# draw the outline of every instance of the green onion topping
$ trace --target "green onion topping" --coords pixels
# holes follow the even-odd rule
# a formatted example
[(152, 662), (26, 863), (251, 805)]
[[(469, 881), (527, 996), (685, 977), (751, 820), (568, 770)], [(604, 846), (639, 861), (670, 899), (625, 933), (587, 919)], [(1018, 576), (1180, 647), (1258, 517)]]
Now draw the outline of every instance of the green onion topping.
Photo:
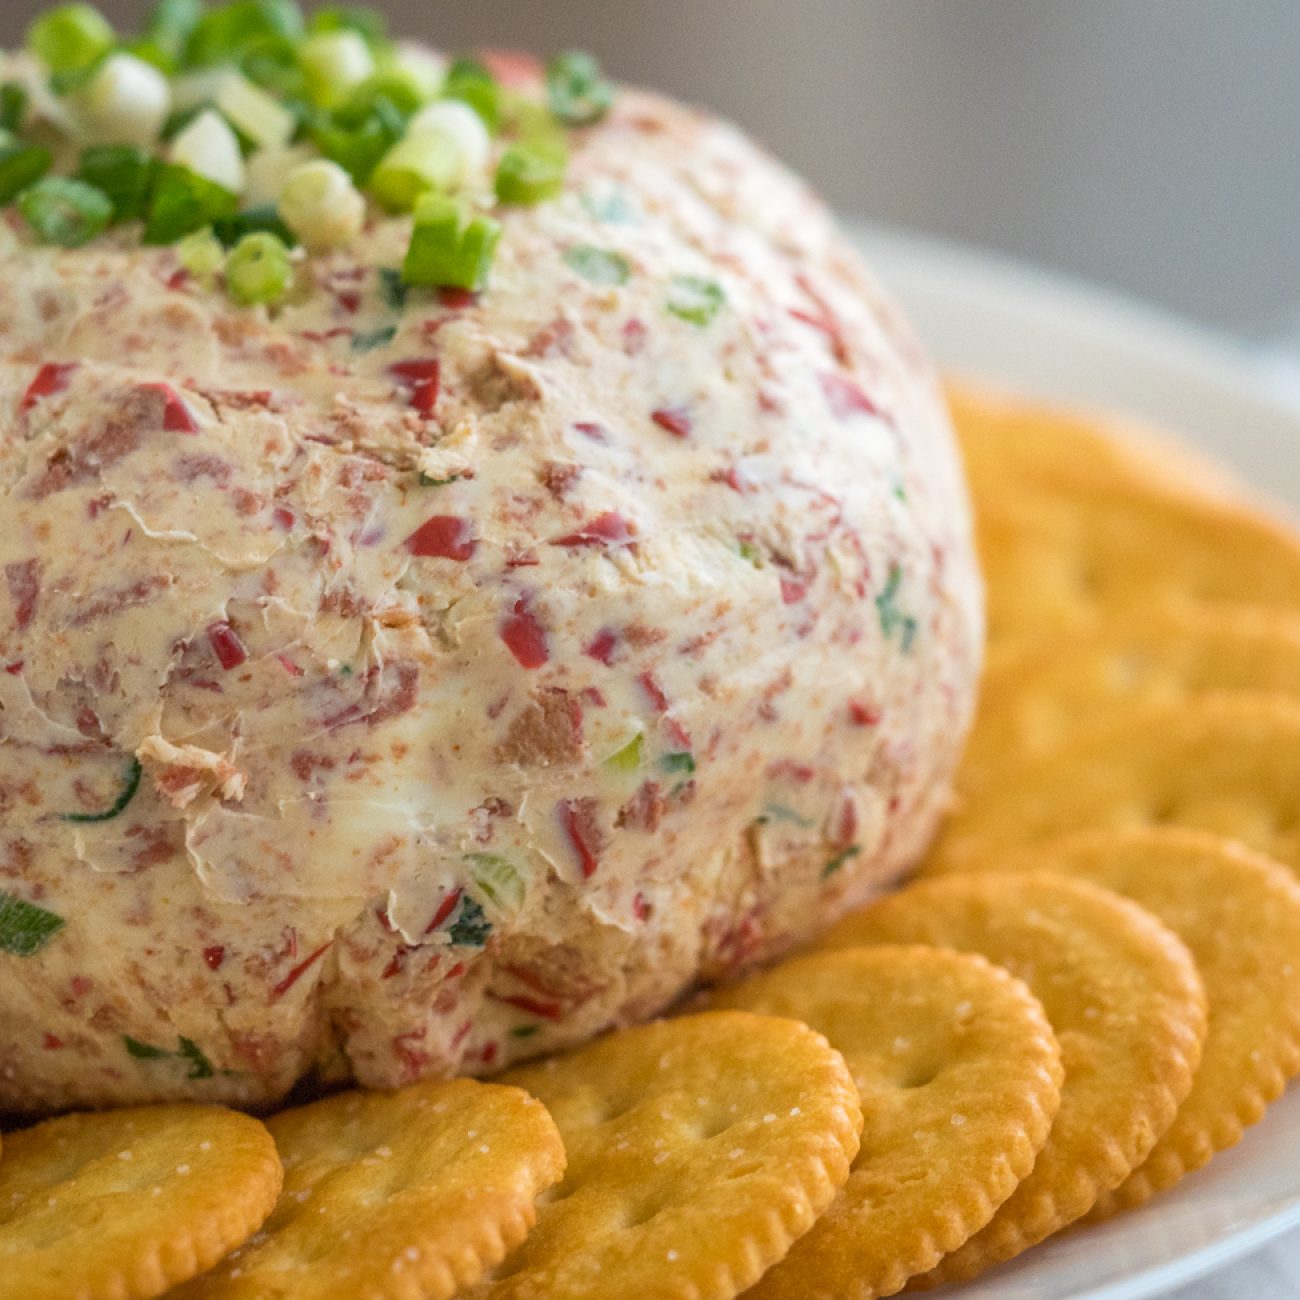
[(113, 28), (102, 14), (90, 4), (78, 3), (60, 6), (37, 18), (27, 30), (27, 48), (55, 74), (75, 74), (90, 68), (115, 45), (116, 37)]
[(474, 899), (467, 895), (460, 898), (455, 917), (447, 931), (449, 938), (454, 945), (471, 947), (484, 947), (491, 932), (491, 923), (487, 921), (481, 905)]
[(428, 193), (416, 205), (414, 229), (403, 267), (403, 279), (409, 285), (457, 288), (477, 292), (485, 285), (501, 230), (500, 224), (483, 215), (470, 216), (465, 206), (442, 196)]
[(20, 84), (11, 82), (0, 85), (0, 130), (17, 133), (21, 128), (28, 98), (26, 90)]
[(302, 17), (295, 0), (236, 0), (203, 14), (194, 26), (186, 43), (185, 60), (190, 66), (203, 67), (238, 61), (241, 56), (274, 49), (279, 42), (298, 43), (305, 33)]
[(525, 893), (524, 881), (518, 869), (506, 859), (498, 855), (485, 853), (472, 853), (466, 856), (472, 865), (469, 874), (479, 892), (499, 911), (517, 911), (523, 904)]
[(243, 237), (231, 252), (226, 262), (225, 275), (227, 290), (233, 300), (241, 305), (274, 304), (283, 298), (293, 279), (293, 268), (289, 251), (284, 242), (268, 232), (256, 232)]
[(593, 284), (602, 285), (623, 285), (629, 277), (631, 269), (627, 259), (615, 252), (590, 245), (578, 245), (567, 249), (563, 258), (569, 267)]
[(138, 759), (132, 758), (119, 795), (112, 805), (103, 811), (94, 813), (69, 813), (61, 815), (60, 820), (67, 822), (84, 824), (106, 822), (119, 816), (133, 800), (140, 786), (144, 769)]
[(42, 241), (70, 248), (82, 246), (105, 230), (113, 219), (114, 205), (110, 197), (102, 191), (80, 180), (50, 176), (39, 181), (19, 196), (18, 207), (25, 220)]
[(495, 192), (502, 204), (533, 205), (562, 193), (565, 171), (565, 162), (520, 145), (510, 146), (500, 160), (495, 179)]
[(549, 103), (554, 114), (561, 122), (574, 127), (591, 125), (605, 116), (613, 101), (613, 88), (602, 76), (596, 60), (586, 52), (574, 51), (557, 55), (547, 64), (546, 77)]
[(0, 204), (8, 204), (19, 194), (46, 173), (52, 162), (51, 154), (45, 148), (17, 143), (0, 144)]
[(706, 326), (711, 323), (721, 309), (725, 301), (724, 291), (716, 281), (696, 276), (680, 276), (673, 279), (666, 306), (669, 312), (681, 319), (699, 326)]
[(0, 951), (19, 957), (30, 957), (45, 946), (66, 922), (58, 915), (6, 892), (0, 890)]
[(129, 145), (92, 146), (82, 153), (76, 178), (107, 194), (113, 206), (113, 221), (118, 222), (141, 218), (147, 209), (156, 167), (154, 158), (142, 149)]
[(173, 164), (159, 166), (150, 200), (144, 242), (148, 244), (171, 244), (188, 234), (235, 214), (238, 208), (238, 197), (222, 186), (186, 168)]

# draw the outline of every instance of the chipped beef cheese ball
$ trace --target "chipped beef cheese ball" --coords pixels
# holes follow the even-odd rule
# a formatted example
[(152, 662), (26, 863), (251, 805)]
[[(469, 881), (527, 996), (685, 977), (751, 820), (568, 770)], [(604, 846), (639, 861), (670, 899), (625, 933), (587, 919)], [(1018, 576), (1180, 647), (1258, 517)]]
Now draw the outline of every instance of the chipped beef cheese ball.
[(896, 879), (930, 838), (969, 719), (981, 636), (979, 590), (959, 469), (930, 368), (815, 199), (730, 127), (660, 99), (628, 90), (599, 125), (573, 133), (563, 194), (537, 206), (496, 209), (503, 231), (485, 292), (407, 290), (398, 274), (412, 221), (373, 211), (354, 243), (303, 261), (296, 290), (275, 309), (241, 307), (181, 269), (175, 247), (146, 247), (129, 224), (75, 251), (41, 246), (10, 220), (0, 270), (0, 415), (4, 426), (0, 606), (0, 1110), (196, 1097), (254, 1104), (278, 1098), (306, 1073), (387, 1088), (430, 1075), (480, 1074), (658, 1012), (689, 987), (773, 957)]

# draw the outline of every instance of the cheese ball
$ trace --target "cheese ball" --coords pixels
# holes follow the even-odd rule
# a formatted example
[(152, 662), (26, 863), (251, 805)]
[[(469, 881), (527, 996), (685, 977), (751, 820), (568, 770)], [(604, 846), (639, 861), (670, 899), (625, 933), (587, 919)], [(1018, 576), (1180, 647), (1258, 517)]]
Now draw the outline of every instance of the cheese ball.
[(268, 1104), (306, 1077), (388, 1088), (428, 1077), (483, 1073), (658, 1013), (695, 984), (727, 977), (789, 949), (899, 878), (930, 841), (972, 712), (982, 634), (981, 596), (961, 472), (930, 365), (814, 196), (727, 124), (630, 89), (599, 124), (574, 132), (563, 194), (537, 206), (498, 208), (503, 231), (485, 292), (409, 290), (398, 275), (412, 222), (373, 211), (353, 243), (299, 260), (295, 290), (279, 307), (239, 307), (126, 225), (75, 251), (39, 246), (9, 223), (0, 253), (0, 571), (0, 1109), (25, 1111), (188, 1098)]

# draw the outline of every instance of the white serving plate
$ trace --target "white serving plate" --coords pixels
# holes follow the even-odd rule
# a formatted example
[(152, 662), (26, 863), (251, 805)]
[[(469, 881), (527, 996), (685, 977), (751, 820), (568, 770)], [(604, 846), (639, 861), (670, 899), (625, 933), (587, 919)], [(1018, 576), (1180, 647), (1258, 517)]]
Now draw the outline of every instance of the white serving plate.
[[(1165, 425), (1230, 464), (1268, 493), (1300, 511), (1300, 407), (1286, 400), (1260, 361), (1246, 349), (1105, 291), (990, 255), (859, 224), (850, 228), (878, 277), (898, 299), (941, 367), (1001, 380), (1046, 397), (1115, 407)], [(1106, 1224), (1064, 1233), (981, 1279), (934, 1293), (969, 1300), (1142, 1300), (1221, 1268), (1300, 1224), (1300, 1088), (1293, 1088), (1237, 1146), (1148, 1206)]]

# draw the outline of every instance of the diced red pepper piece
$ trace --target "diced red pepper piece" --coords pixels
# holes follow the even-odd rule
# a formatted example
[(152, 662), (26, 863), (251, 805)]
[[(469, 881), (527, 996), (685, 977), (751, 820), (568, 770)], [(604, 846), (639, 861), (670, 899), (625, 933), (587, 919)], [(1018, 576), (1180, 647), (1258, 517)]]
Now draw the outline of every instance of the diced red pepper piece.
[(435, 515), (430, 518), (408, 537), (405, 543), (406, 549), (416, 556), (446, 558), (458, 561), (468, 561), (474, 555), (477, 544), (470, 521), (461, 517), (441, 515)]
[(878, 725), (881, 716), (879, 711), (858, 700), (850, 700), (849, 705), (849, 714), (852, 721), (855, 725), (867, 727)]
[(282, 980), (274, 986), (271, 992), (271, 1000), (275, 1001), (285, 993), (296, 983), (303, 973), (322, 957), (332, 944), (331, 940), (316, 950), (290, 970)]
[(607, 666), (611, 664), (618, 642), (618, 635), (613, 629), (603, 628), (584, 648), (584, 653), (590, 657)]
[(552, 545), (570, 547), (597, 546), (624, 544), (632, 540), (634, 534), (630, 524), (620, 513), (610, 511), (600, 514), (583, 525), (575, 532), (553, 539)]
[(822, 389), (827, 401), (837, 418), (845, 419), (858, 415), (879, 417), (882, 413), (879, 407), (857, 383), (843, 375), (835, 372), (824, 372), (819, 376)]
[(141, 391), (156, 392), (164, 397), (163, 420), (163, 428), (165, 432), (196, 434), (200, 431), (199, 426), (189, 408), (177, 392), (169, 384), (159, 382), (140, 385)]
[(220, 621), (210, 625), (207, 630), (208, 640), (224, 670), (228, 671), (241, 665), (248, 660), (247, 648), (228, 622)]
[(42, 1045), (45, 1050), (58, 1050), (63, 1048), (64, 1044), (63, 1040), (56, 1035), (46, 1032), (43, 1036)]
[(463, 892), (463, 888), (457, 887), (450, 892), (442, 901), (436, 910), (430, 922), (426, 927), (424, 933), (428, 934), (439, 928), (449, 918), (459, 902)]
[(77, 363), (45, 363), (39, 370), (21, 400), (20, 409), (24, 412), (29, 410), (42, 398), (66, 391), (71, 376), (78, 367)]
[(504, 995), (495, 993), (491, 995), (494, 1000), (509, 1005), (546, 1020), (557, 1021), (562, 1017), (564, 1008), (562, 1003), (548, 1001), (525, 994)]
[(577, 855), (584, 880), (589, 879), (597, 870), (599, 863), (599, 851), (602, 846), (599, 826), (596, 820), (596, 802), (593, 798), (563, 799), (558, 806), (561, 823)]
[(479, 295), (472, 291), (450, 286), (445, 286), (438, 291), (439, 300), (442, 305), (454, 310), (461, 310), (470, 308), (477, 304)]
[(545, 630), (531, 609), (527, 597), (520, 597), (514, 604), (512, 613), (504, 622), (501, 629), (501, 637), (520, 665), (526, 669), (536, 669), (549, 661), (549, 650)]
[(388, 367), (389, 371), (408, 391), (408, 402), (419, 415), (428, 417), (433, 414), (440, 391), (440, 364), (436, 359), (426, 358), (399, 362)]
[(780, 586), (783, 603), (789, 605), (803, 600), (806, 595), (806, 586), (783, 576), (780, 580)]
[(664, 714), (670, 706), (669, 699), (651, 671), (644, 671), (637, 677), (638, 682), (650, 698), (657, 711)]
[(690, 414), (683, 407), (661, 408), (652, 411), (651, 416), (653, 422), (675, 437), (685, 439), (691, 434), (693, 425)]
[(606, 443), (608, 439), (608, 433), (604, 426), (596, 422), (584, 421), (574, 423), (573, 428), (584, 436), (598, 443)]
[(205, 963), (211, 971), (217, 971), (224, 962), (225, 954), (225, 948), (220, 944), (203, 948), (203, 956)]
[(507, 86), (518, 88), (530, 86), (541, 81), (543, 74), (542, 64), (534, 55), (519, 50), (487, 48), (477, 51), (478, 56), (495, 80)]
[(637, 892), (633, 900), (633, 913), (636, 919), (643, 922), (649, 919), (651, 912), (651, 905), (645, 897), (643, 893)]

